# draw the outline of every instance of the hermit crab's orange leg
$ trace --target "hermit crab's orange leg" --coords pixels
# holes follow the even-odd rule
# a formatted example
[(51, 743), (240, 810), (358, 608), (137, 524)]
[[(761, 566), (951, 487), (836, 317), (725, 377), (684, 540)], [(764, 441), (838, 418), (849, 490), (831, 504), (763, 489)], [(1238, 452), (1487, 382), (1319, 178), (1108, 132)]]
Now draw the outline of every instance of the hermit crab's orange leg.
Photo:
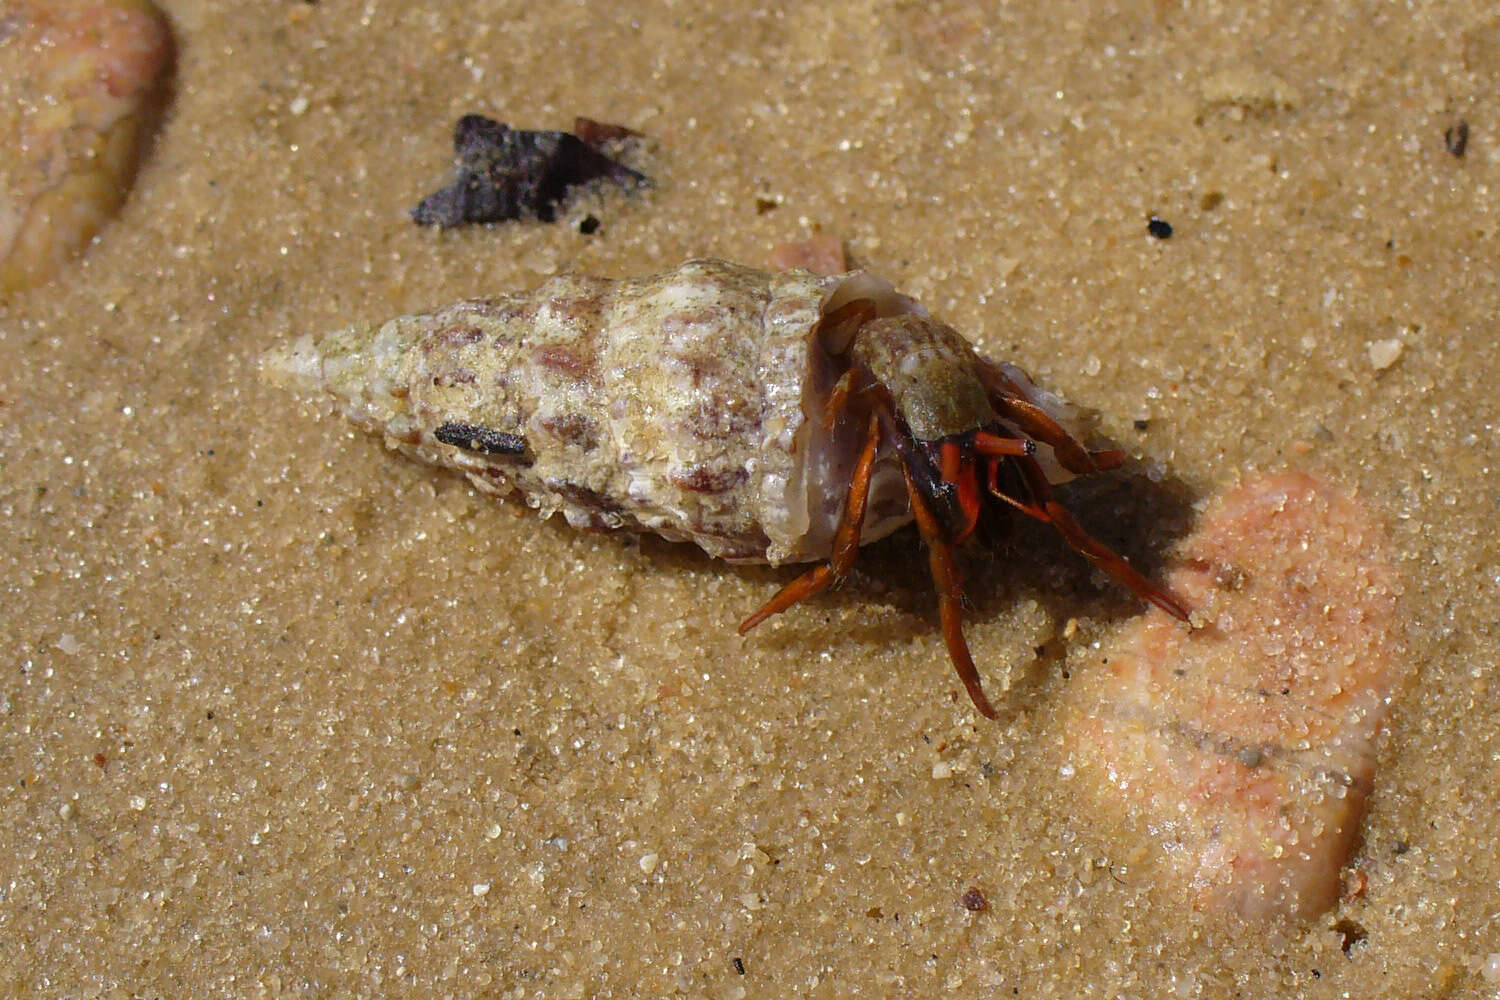
[(824, 407), (824, 430), (831, 430), (846, 407), (849, 399), (853, 392), (858, 379), (858, 373), (852, 369), (843, 374), (830, 392)]
[(975, 707), (985, 717), (993, 719), (998, 715), (983, 691), (977, 669), (970, 654), (962, 629), (962, 583), (953, 558), (951, 546), (908, 469), (903, 465), (911, 508), (920, 533), (928, 550), (930, 572), (938, 592), (940, 620), (949, 656)]
[(1095, 471), (1106, 471), (1121, 467), (1125, 460), (1125, 451), (1118, 449), (1090, 450), (1088, 454), (1094, 465)]
[(1090, 452), (1039, 406), (1026, 400), (993, 394), (992, 401), (998, 415), (1018, 427), (1025, 435), (1051, 446), (1060, 464), (1070, 472), (1082, 475), (1118, 467), (1123, 463), (1123, 453), (1116, 450)]
[(1021, 387), (997, 365), (979, 359), (981, 376), (997, 415), (1014, 424), (1024, 435), (1051, 446), (1060, 464), (1069, 471), (1081, 475), (1118, 467), (1124, 460), (1123, 452), (1115, 450), (1090, 452), (1042, 408), (1028, 399)]
[(1028, 502), (1010, 495), (999, 488), (998, 478), (1001, 461), (996, 459), (989, 462), (987, 468), (987, 491), (991, 496), (1008, 504), (1023, 513), (1045, 523), (1049, 521), (1049, 517), (1046, 511), (1040, 506), (1033, 502)]
[[(814, 335), (827, 354), (836, 357), (847, 353), (863, 326), (875, 318), (877, 310), (874, 302), (866, 298), (859, 298), (850, 301), (821, 317), (816, 324)], [(831, 429), (846, 406), (849, 398), (858, 386), (858, 373), (852, 369), (844, 372), (831, 391), (824, 407), (824, 427)]]
[(1151, 582), (1108, 546), (1089, 535), (1068, 510), (1054, 498), (1045, 475), (1034, 459), (1019, 459), (1018, 463), (1034, 502), (1027, 504), (991, 488), (992, 493), (1034, 518), (1052, 524), (1067, 544), (1139, 597), (1152, 603), (1179, 620), (1189, 621), (1189, 612), (1175, 597)]
[(1124, 462), (1124, 453), (1117, 450), (1089, 451), (1041, 407), (1020, 394), (1022, 389), (999, 368), (981, 359), (980, 366), (983, 380), (997, 415), (1015, 425), (1024, 435), (1051, 446), (1060, 464), (1070, 472), (1081, 475), (1119, 467)]
[(781, 612), (820, 592), (846, 574), (853, 566), (857, 557), (868, 500), (869, 488), (880, 439), (880, 425), (878, 415), (871, 413), (865, 443), (855, 467), (845, 507), (837, 528), (830, 560), (809, 570), (782, 588), (762, 607), (739, 625), (738, 632), (742, 636), (771, 616)]
[(983, 455), (994, 457), (1029, 457), (1035, 455), (1035, 443), (1029, 439), (1005, 437), (981, 430), (973, 432), (971, 439), (974, 450)]

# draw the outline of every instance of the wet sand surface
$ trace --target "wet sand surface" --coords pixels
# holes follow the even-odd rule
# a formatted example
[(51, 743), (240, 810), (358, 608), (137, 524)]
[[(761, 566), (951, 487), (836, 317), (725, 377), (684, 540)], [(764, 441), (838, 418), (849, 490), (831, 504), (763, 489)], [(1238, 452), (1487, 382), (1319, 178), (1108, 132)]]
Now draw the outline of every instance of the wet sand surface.
[[(0, 987), (37, 996), (1179, 996), (1493, 996), (1500, 987), (1500, 862), (1493, 848), (1500, 752), (1493, 646), (1500, 602), (1495, 541), (1497, 302), (1500, 23), (1483, 3), (1252, 6), (829, 4), (782, 13), (637, 5), (477, 3), (459, 12), (325, 2), (268, 6), (163, 3), (178, 44), (171, 106), (121, 214), (58, 280), (0, 303), (0, 578), (7, 671), (0, 688)], [(1148, 820), (1081, 808), (1090, 769), (1074, 767), (1071, 694), (1142, 609), (1042, 530), (1022, 524), (994, 561), (969, 564), (969, 638), (1001, 721), (975, 715), (946, 660), (918, 541), (910, 530), (871, 547), (852, 583), (739, 638), (733, 627), (796, 571), (731, 567), (661, 540), (579, 534), (399, 457), (255, 376), (255, 358), (296, 336), (537, 283), (560, 270), (641, 275), (704, 254), (759, 264), (777, 244), (823, 232), (844, 238), (853, 262), (881, 273), (981, 345), (1099, 416), (1097, 434), (1133, 456), (1123, 471), (1066, 490), (1083, 523), (1158, 577), (1212, 498), (1265, 473), (1310, 473), (1370, 511), (1403, 591), (1391, 650), (1413, 677), (1389, 708), (1343, 899), (1318, 915), (1246, 922), (1164, 879), (1170, 840)], [(650, 193), (585, 195), (559, 221), (439, 233), (414, 227), (405, 211), (446, 178), (452, 122), (472, 110), (525, 128), (566, 128), (578, 114), (643, 131)]]

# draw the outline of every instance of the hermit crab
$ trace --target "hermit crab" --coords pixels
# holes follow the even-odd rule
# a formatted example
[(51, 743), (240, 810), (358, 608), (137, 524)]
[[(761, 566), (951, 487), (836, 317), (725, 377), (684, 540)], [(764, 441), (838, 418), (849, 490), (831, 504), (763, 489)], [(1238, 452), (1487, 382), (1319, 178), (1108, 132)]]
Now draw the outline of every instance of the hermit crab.
[(1004, 508), (1052, 525), (1067, 543), (1137, 595), (1186, 621), (1185, 606), (1084, 530), (1053, 495), (1052, 484), (1121, 465), (1121, 452), (1088, 450), (1077, 440), (1074, 410), (1012, 365), (983, 359), (959, 334), (869, 272), (820, 277), (805, 271), (769, 272), (701, 258), (656, 276), (618, 280), (564, 274), (525, 294), (463, 301), (431, 312), (298, 340), (265, 358), (273, 379), (330, 394), (344, 415), (411, 457), (462, 471), (484, 493), (519, 496), (546, 515), (561, 513), (575, 528), (648, 530), (734, 562), (815, 563), (739, 626), (741, 634), (826, 588), (850, 571), (860, 547), (914, 520), (927, 549), (947, 650), (976, 709), (994, 717), (961, 629), (963, 586), (953, 551)]

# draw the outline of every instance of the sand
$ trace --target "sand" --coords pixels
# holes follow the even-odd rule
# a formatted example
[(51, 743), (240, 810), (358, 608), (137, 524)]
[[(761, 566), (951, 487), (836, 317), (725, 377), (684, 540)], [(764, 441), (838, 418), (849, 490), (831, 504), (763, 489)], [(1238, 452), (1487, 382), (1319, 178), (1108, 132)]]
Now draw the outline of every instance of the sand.
[[(1494, 691), (1500, 572), (1493, 532), (1500, 362), (1495, 342), (1500, 24), (1484, 3), (1297, 5), (830, 3), (774, 12), (641, 4), (362, 5), (324, 0), (270, 5), (164, 2), (179, 45), (173, 103), (122, 214), (60, 279), (0, 305), (0, 588), (7, 669), (0, 691), (0, 989), (28, 996), (1021, 996), (1493, 996), (1500, 987), (1500, 868), (1492, 838), (1500, 797), (1500, 711)], [(400, 458), (256, 377), (254, 359), (295, 336), (532, 284), (560, 270), (642, 274), (699, 254), (762, 263), (776, 244), (821, 233), (1040, 383), (1099, 413), (1098, 434), (1131, 453), (1127, 469), (1067, 494), (1085, 524), (1155, 573), (1208, 499), (1260, 473), (1307, 472), (1357, 496), (1383, 522), (1405, 591), (1401, 647), (1417, 678), (1392, 707), (1350, 876), (1364, 891), (1316, 918), (1254, 924), (1201, 907), (1149, 878), (1162, 846), (1148, 830), (1081, 812), (1063, 707), (1072, 678), (1140, 609), (1044, 532), (1023, 527), (992, 563), (972, 566), (969, 637), (1001, 721), (975, 715), (946, 661), (918, 543), (910, 531), (873, 547), (854, 582), (739, 639), (733, 627), (796, 571), (728, 567), (682, 545), (573, 532)], [(559, 222), (440, 233), (412, 226), (405, 211), (445, 179), (452, 121), (472, 110), (529, 128), (567, 128), (576, 113), (643, 131), (652, 192), (586, 196)], [(1462, 158), (1443, 142), (1460, 119), (1470, 128)]]

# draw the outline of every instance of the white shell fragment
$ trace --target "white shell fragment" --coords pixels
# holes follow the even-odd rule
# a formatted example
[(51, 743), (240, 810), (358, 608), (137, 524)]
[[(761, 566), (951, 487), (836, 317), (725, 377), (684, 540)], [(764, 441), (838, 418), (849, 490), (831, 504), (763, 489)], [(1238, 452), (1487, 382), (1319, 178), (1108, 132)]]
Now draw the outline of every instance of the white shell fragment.
[(1368, 353), (1370, 361), (1376, 371), (1382, 371), (1389, 368), (1398, 361), (1404, 350), (1404, 343), (1398, 338), (1388, 338), (1371, 342), (1368, 346)]

